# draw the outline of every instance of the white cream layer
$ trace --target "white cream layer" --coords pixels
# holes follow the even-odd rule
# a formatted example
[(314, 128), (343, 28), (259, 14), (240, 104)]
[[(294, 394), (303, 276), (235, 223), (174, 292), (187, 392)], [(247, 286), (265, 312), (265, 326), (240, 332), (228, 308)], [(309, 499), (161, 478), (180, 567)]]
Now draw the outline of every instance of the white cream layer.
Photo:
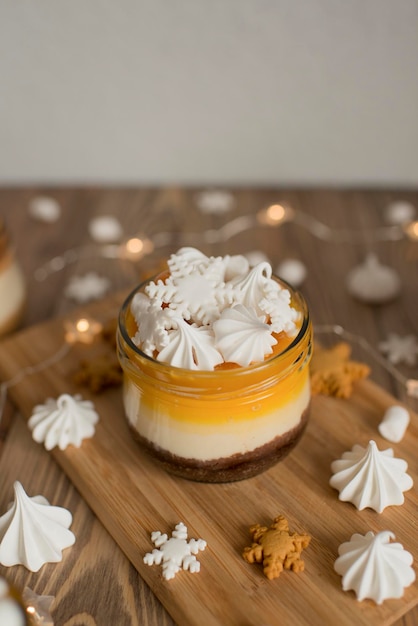
[(126, 414), (131, 425), (142, 437), (163, 450), (183, 458), (207, 461), (248, 453), (268, 443), (299, 425), (302, 415), (309, 405), (310, 397), (310, 385), (308, 380), (299, 395), (273, 412), (262, 416), (255, 416), (253, 420), (246, 419), (230, 421), (223, 423), (217, 422), (215, 426), (206, 420), (201, 422), (197, 418), (195, 422), (175, 420), (166, 415), (153, 416), (147, 407), (141, 404), (140, 395), (134, 384), (126, 379), (124, 387), (124, 402)]
[(19, 311), (23, 305), (25, 297), (25, 288), (24, 279), (21, 271), (17, 264), (13, 262), (8, 266), (4, 270), (0, 271), (0, 327)]

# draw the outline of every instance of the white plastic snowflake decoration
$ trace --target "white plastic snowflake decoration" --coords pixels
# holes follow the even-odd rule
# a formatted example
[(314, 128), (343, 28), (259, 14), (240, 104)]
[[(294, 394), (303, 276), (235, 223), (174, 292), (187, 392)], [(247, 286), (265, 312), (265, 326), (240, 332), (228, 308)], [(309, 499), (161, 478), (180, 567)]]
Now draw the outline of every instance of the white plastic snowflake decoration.
[(415, 365), (416, 357), (418, 354), (418, 339), (413, 335), (409, 335), (402, 337), (394, 333), (390, 333), (386, 341), (379, 344), (379, 349), (388, 355), (388, 359), (392, 364), (405, 363), (412, 366)]
[(143, 559), (145, 564), (151, 565), (155, 564), (158, 565), (162, 564), (162, 574), (165, 580), (169, 580), (175, 577), (176, 573), (182, 569), (195, 573), (200, 572), (200, 564), (195, 555), (206, 548), (207, 542), (202, 539), (187, 539), (188, 535), (188, 530), (182, 521), (176, 525), (174, 530), (170, 539), (159, 531), (152, 532), (151, 536), (151, 540), (156, 547), (151, 553), (146, 553)]

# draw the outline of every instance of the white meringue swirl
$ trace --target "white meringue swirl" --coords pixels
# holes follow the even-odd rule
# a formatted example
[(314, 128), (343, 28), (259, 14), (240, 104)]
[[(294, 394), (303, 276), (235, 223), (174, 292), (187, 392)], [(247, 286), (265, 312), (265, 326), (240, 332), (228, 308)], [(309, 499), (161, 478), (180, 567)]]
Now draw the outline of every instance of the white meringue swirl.
[(69, 529), (72, 522), (72, 514), (64, 508), (55, 506), (50, 506), (48, 501), (42, 496), (28, 497), (19, 481), (15, 481), (14, 486), (15, 500), (7, 512), (0, 517), (0, 563), (6, 566), (21, 564), (31, 571), (36, 572), (46, 563), (62, 561), (62, 550), (74, 544), (75, 536)]
[(374, 600), (378, 605), (388, 598), (401, 598), (404, 593), (404, 589), (415, 581), (415, 572), (411, 566), (413, 561), (412, 555), (403, 548), (402, 544), (390, 542), (396, 536), (390, 531), (385, 530), (376, 535), (370, 531), (365, 535), (353, 534), (349, 542), (345, 542), (339, 546), (339, 555), (334, 564), (335, 571), (342, 576), (342, 586), (344, 591), (353, 590), (356, 594), (359, 602), (367, 598)]
[(68, 394), (61, 394), (57, 400), (48, 398), (44, 404), (35, 406), (31, 417), (28, 422), (34, 440), (38, 443), (44, 443), (45, 449), (50, 450), (56, 446), (63, 450), (70, 444), (80, 448), (83, 439), (93, 437), (95, 430), (95, 425), (98, 421), (99, 417), (91, 401), (83, 400), (79, 394), (72, 396)]
[(218, 320), (213, 323), (216, 344), (225, 360), (243, 366), (248, 366), (251, 362), (262, 361), (268, 355), (272, 353), (272, 346), (278, 342), (272, 335), (270, 326), (257, 316), (255, 310), (238, 303), (235, 307), (225, 309)]
[(352, 502), (358, 509), (371, 508), (380, 513), (388, 506), (403, 504), (404, 500), (403, 492), (409, 490), (413, 484), (413, 480), (406, 472), (408, 465), (403, 459), (395, 458), (392, 448), (380, 451), (374, 441), (370, 441), (366, 449), (359, 445), (355, 445), (352, 450), (344, 453), (341, 459), (334, 461), (331, 465), (331, 469), (334, 473), (330, 480), (330, 485), (339, 491), (339, 500)]

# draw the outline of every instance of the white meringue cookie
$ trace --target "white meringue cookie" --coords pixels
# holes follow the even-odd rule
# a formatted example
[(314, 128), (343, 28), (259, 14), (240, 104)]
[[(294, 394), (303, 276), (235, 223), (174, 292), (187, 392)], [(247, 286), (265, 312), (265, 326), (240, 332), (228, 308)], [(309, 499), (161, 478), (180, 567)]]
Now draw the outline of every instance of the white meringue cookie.
[(343, 454), (341, 459), (334, 461), (331, 465), (331, 469), (334, 473), (330, 480), (330, 485), (339, 491), (339, 500), (352, 502), (358, 509), (371, 508), (380, 513), (388, 506), (403, 504), (404, 500), (403, 492), (409, 490), (413, 485), (413, 480), (406, 472), (408, 465), (403, 459), (395, 458), (391, 448), (383, 451), (379, 451), (375, 442), (370, 440), (368, 447), (364, 448), (359, 445), (355, 445), (352, 450)]
[(380, 304), (388, 301), (396, 297), (400, 291), (400, 279), (398, 273), (393, 269), (387, 266), (381, 264), (374, 254), (369, 254), (363, 263), (354, 269), (348, 274), (346, 283), (348, 292), (354, 297), (369, 304)]
[(30, 201), (28, 210), (31, 216), (35, 219), (48, 223), (52, 223), (58, 220), (61, 215), (61, 208), (57, 200), (51, 197), (45, 196), (37, 196)]
[(339, 546), (339, 555), (334, 564), (335, 571), (342, 576), (342, 586), (344, 591), (353, 590), (356, 594), (359, 602), (367, 598), (374, 600), (378, 605), (388, 598), (399, 598), (403, 596), (405, 588), (415, 581), (415, 573), (412, 567), (413, 557), (400, 543), (391, 543), (390, 539), (395, 539), (395, 535), (389, 531), (383, 531), (375, 535), (370, 531), (365, 535), (353, 534), (349, 542), (345, 542)]
[(276, 269), (276, 275), (283, 279), (290, 284), (295, 287), (300, 287), (306, 278), (307, 274), (307, 269), (304, 263), (297, 259), (293, 259), (289, 258), (284, 260), (280, 263)]
[(122, 227), (119, 221), (114, 216), (108, 215), (98, 216), (90, 220), (88, 227), (89, 232), (92, 239), (99, 243), (110, 243), (119, 241), (122, 237), (123, 233)]
[(379, 433), (386, 439), (394, 443), (400, 442), (404, 436), (410, 420), (409, 412), (402, 406), (393, 405), (387, 409), (380, 424), (378, 426)]
[(257, 317), (255, 310), (238, 303), (235, 307), (225, 309), (218, 320), (213, 323), (216, 345), (226, 361), (236, 363), (242, 366), (247, 366), (253, 362), (264, 360), (265, 356), (272, 353), (272, 347), (278, 341), (272, 336), (270, 326)]
[(34, 440), (38, 443), (44, 443), (45, 449), (50, 450), (56, 446), (63, 450), (70, 444), (80, 448), (83, 439), (93, 437), (95, 430), (95, 425), (98, 421), (99, 417), (92, 402), (83, 400), (80, 395), (72, 396), (68, 394), (62, 394), (57, 400), (49, 398), (43, 405), (38, 405), (34, 407), (33, 413), (28, 422)]
[(398, 200), (399, 201), (394, 201), (389, 204), (386, 209), (385, 214), (386, 221), (393, 225), (401, 225), (411, 221), (414, 219), (416, 211), (414, 205), (408, 201)]
[(75, 536), (69, 529), (72, 522), (72, 514), (64, 508), (55, 506), (50, 506), (48, 501), (42, 496), (28, 497), (20, 482), (16, 481), (14, 485), (15, 499), (8, 511), (0, 517), (0, 563), (6, 566), (21, 564), (31, 571), (36, 572), (46, 563), (62, 561), (62, 551), (75, 543)]
[(177, 367), (193, 370), (198, 369), (212, 370), (216, 365), (220, 364), (223, 360), (219, 351), (215, 348), (213, 332), (204, 326), (196, 326), (188, 324), (186, 321), (180, 318), (173, 318), (177, 327), (167, 332), (168, 338), (168, 343), (158, 354), (158, 360), (165, 362)]

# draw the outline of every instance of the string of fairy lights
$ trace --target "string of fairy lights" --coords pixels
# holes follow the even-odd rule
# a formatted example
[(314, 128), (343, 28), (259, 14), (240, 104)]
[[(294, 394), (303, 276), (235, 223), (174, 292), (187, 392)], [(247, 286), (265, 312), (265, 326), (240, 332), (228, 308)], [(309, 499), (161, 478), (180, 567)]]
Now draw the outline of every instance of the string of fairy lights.
[[(273, 204), (253, 214), (245, 215), (234, 218), (216, 229), (210, 229), (189, 233), (175, 233), (175, 241), (181, 245), (218, 244), (227, 242), (234, 237), (257, 227), (275, 228), (291, 222), (305, 229), (313, 236), (321, 241), (340, 243), (348, 242), (355, 243), (366, 240), (370, 242), (395, 242), (403, 239), (418, 242), (418, 220), (411, 220), (407, 222), (359, 231), (350, 229), (338, 229), (332, 228), (308, 214), (282, 204)], [(169, 246), (174, 240), (174, 233), (161, 231), (150, 237), (144, 234), (138, 234), (119, 244), (94, 245), (92, 244), (66, 250), (62, 255), (56, 256), (34, 271), (35, 280), (43, 281), (51, 274), (62, 270), (74, 262), (98, 257), (138, 262), (159, 249)]]
[[(175, 233), (176, 244), (180, 246), (223, 243), (227, 242), (234, 236), (257, 227), (275, 228), (290, 222), (305, 229), (313, 236), (322, 241), (354, 243), (365, 240), (379, 242), (388, 241), (392, 242), (404, 239), (418, 243), (418, 220), (409, 219), (395, 224), (360, 232), (347, 229), (334, 229), (305, 213), (284, 204), (273, 204), (253, 214), (240, 216), (226, 222), (217, 229), (209, 229), (191, 233)], [(174, 237), (173, 232), (158, 232), (151, 237), (143, 234), (137, 234), (120, 243), (114, 243), (101, 245), (91, 244), (66, 250), (35, 270), (34, 279), (40, 282), (45, 281), (52, 274), (63, 270), (76, 261), (98, 258), (127, 261), (137, 264), (149, 255), (172, 244)], [(50, 367), (66, 356), (75, 342), (90, 343), (101, 332), (102, 324), (94, 319), (84, 316), (74, 320), (66, 320), (64, 330), (63, 343), (55, 353), (40, 363), (23, 369), (13, 378), (0, 384), (0, 421), (2, 416), (9, 388), (22, 381), (24, 377), (40, 372)], [(338, 325), (315, 326), (315, 333), (335, 335), (352, 343), (357, 343), (399, 383), (403, 386), (408, 397), (418, 398), (418, 380), (406, 376), (369, 344), (365, 338), (349, 331)]]
[[(412, 219), (411, 211), (399, 211), (408, 218), (387, 226), (360, 231), (332, 228), (309, 215), (284, 204), (273, 204), (253, 214), (240, 216), (226, 222), (217, 229), (209, 229), (191, 233), (175, 233), (176, 246), (197, 246), (201, 244), (216, 244), (225, 243), (241, 233), (258, 227), (275, 228), (291, 222), (307, 231), (321, 242), (346, 243), (377, 242), (395, 242), (405, 240), (418, 243), (418, 220)], [(174, 241), (174, 232), (158, 232), (151, 237), (144, 234), (137, 234), (120, 243), (92, 244), (66, 250), (60, 255), (54, 257), (35, 270), (34, 277), (37, 282), (47, 281), (48, 277), (79, 261), (87, 261), (97, 258), (140, 264), (143, 259), (158, 251), (170, 246)], [(55, 365), (67, 356), (76, 343), (91, 344), (103, 330), (103, 323), (93, 318), (82, 315), (74, 318), (69, 317), (64, 322), (62, 343), (54, 353), (40, 362), (22, 369), (12, 378), (0, 384), (0, 423), (3, 415), (9, 388), (20, 383), (27, 377), (41, 372)], [(404, 388), (408, 397), (418, 399), (418, 380), (406, 376), (378, 351), (363, 337), (353, 333), (336, 324), (315, 325), (315, 334), (320, 335), (328, 334), (358, 345), (392, 376), (392, 378)], [(51, 601), (50, 597), (37, 596), (31, 592), (33, 597), (28, 598), (27, 614), (35, 614), (43, 599)], [(218, 193), (217, 199), (222, 205), (222, 194)], [(45, 623), (41, 618), (34, 623)]]

